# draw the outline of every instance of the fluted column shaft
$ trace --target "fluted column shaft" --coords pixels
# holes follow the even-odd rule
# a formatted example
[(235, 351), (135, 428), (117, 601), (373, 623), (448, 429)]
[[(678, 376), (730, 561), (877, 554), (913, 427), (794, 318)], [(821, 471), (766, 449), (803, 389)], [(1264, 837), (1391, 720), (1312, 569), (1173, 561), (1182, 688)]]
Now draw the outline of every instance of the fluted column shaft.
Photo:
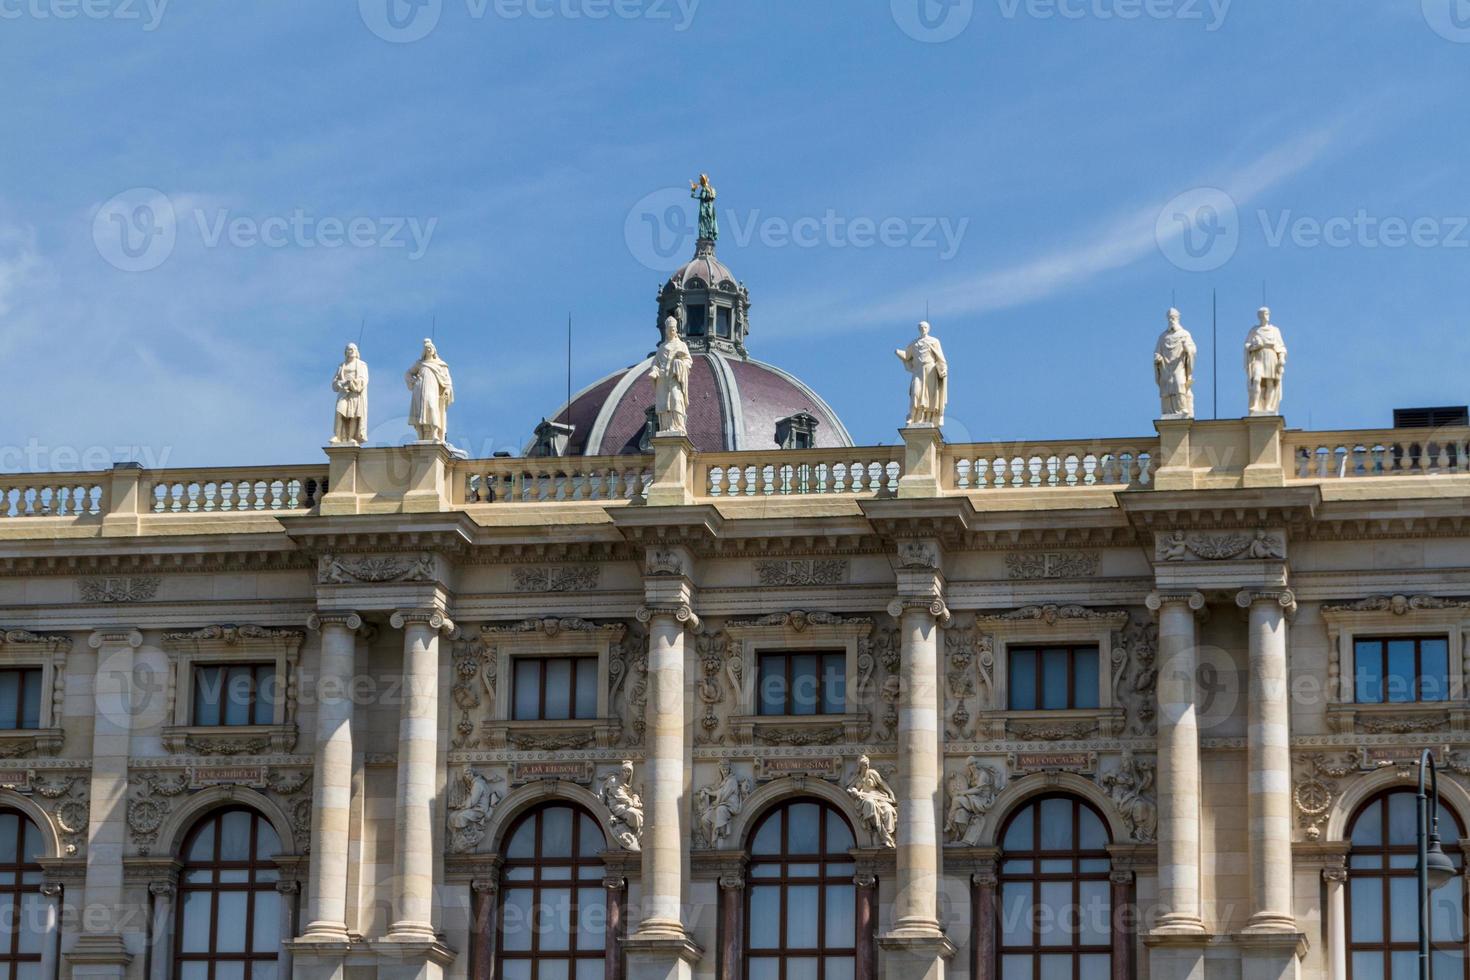
[(641, 843), (644, 912), (637, 936), (684, 939), (687, 935), (682, 919), (683, 873), (684, 788), (687, 763), (684, 750), (685, 734), (685, 629), (697, 626), (698, 620), (687, 606), (646, 610), (650, 633), (647, 677), (646, 736), (648, 752), (643, 771), (643, 794), (646, 810)]
[(363, 622), (355, 613), (313, 615), (308, 625), (320, 631), (321, 646), (317, 696), (316, 744), (308, 895), (307, 924), (302, 938), (347, 942), (346, 914), (353, 741), (352, 736), (353, 705), (351, 695), (355, 666), (356, 634)]
[(397, 784), (397, 823), (393, 893), (394, 921), (389, 931), (389, 939), (416, 942), (433, 942), (436, 936), (433, 922), (434, 888), (434, 831), (437, 763), (439, 632), (453, 630), (453, 623), (439, 611), (395, 612), (391, 623), (404, 631), (404, 645)]
[(901, 689), (897, 728), (898, 756), (893, 788), (897, 798), (896, 859), (896, 887), (894, 903), (894, 932), (898, 934), (942, 936), (937, 910), (939, 880), (937, 817), (941, 762), (938, 654), (939, 616), (948, 614), (937, 600), (931, 605), (905, 604), (901, 614)]
[(1159, 622), (1158, 729), (1158, 847), (1160, 916), (1157, 925), (1159, 931), (1203, 932), (1200, 881), (1200, 793), (1199, 738), (1196, 699), (1198, 648), (1196, 613), (1204, 607), (1204, 597), (1198, 593), (1151, 595), (1148, 606), (1157, 613)]
[(1252, 910), (1248, 926), (1251, 930), (1295, 932), (1295, 921), (1292, 912), (1292, 818), (1286, 612), (1296, 602), (1290, 592), (1241, 592), (1236, 603), (1249, 610), (1248, 769), (1249, 858)]

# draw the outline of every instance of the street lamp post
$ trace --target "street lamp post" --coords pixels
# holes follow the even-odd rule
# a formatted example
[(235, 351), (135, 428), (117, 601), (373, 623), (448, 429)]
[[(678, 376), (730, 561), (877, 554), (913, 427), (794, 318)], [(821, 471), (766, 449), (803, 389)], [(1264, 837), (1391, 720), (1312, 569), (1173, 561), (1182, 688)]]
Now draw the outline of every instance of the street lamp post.
[[(1419, 942), (1418, 975), (1421, 980), (1431, 980), (1432, 972), (1430, 960), (1430, 898), (1432, 893), (1453, 878), (1456, 873), (1455, 866), (1443, 851), (1438, 831), (1439, 797), (1437, 782), (1437, 769), (1432, 751), (1427, 749), (1421, 754), (1417, 798), (1417, 826), (1416, 830), (1418, 857), (1417, 869), (1419, 892)], [(1426, 792), (1426, 776), (1432, 794), (1433, 810), (1429, 808), (1430, 797)]]

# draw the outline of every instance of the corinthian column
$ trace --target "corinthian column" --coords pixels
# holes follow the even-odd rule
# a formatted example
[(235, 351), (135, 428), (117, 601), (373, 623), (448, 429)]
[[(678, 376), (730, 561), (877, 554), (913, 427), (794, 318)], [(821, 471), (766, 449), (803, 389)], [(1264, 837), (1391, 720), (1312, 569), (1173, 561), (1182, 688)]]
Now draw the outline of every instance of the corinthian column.
[(1247, 928), (1252, 931), (1296, 932), (1292, 907), (1292, 817), (1286, 619), (1287, 613), (1295, 608), (1295, 597), (1289, 590), (1240, 592), (1235, 602), (1249, 612), (1248, 767), (1249, 859), (1252, 911)]
[(346, 910), (352, 765), (352, 681), (355, 669), (356, 632), (364, 626), (360, 616), (351, 612), (332, 612), (311, 615), (307, 626), (320, 632), (321, 645), (317, 695), (316, 745), (307, 914), (302, 940), (347, 942)]
[(393, 894), (393, 919), (388, 940), (409, 943), (434, 943), (434, 831), (438, 752), (438, 683), (440, 635), (452, 632), (455, 624), (439, 610), (423, 609), (393, 613), (390, 624), (404, 633), (404, 654), (397, 779), (397, 821)]
[(1200, 592), (1153, 593), (1146, 602), (1159, 618), (1158, 731), (1158, 850), (1160, 914), (1155, 931), (1159, 933), (1202, 934), (1200, 875), (1200, 793), (1199, 738), (1196, 699), (1198, 647), (1196, 614), (1204, 608), (1205, 598)]

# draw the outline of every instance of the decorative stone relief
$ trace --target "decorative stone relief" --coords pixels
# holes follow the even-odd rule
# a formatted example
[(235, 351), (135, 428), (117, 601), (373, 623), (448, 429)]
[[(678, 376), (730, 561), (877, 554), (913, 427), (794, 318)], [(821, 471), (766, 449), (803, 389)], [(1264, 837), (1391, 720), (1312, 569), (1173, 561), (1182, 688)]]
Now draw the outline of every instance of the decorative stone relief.
[(1158, 815), (1156, 799), (1150, 792), (1155, 781), (1156, 764), (1137, 759), (1130, 750), (1124, 749), (1117, 769), (1099, 775), (1098, 783), (1109, 794), (1133, 840), (1142, 843), (1153, 842), (1157, 838)]
[(950, 775), (946, 782), (948, 798), (944, 832), (951, 843), (974, 847), (979, 844), (983, 816), (989, 812), (1001, 788), (999, 775), (993, 767), (981, 765), (978, 759), (972, 756), (966, 760), (964, 768)]
[(497, 773), (488, 774), (466, 764), (451, 787), (447, 811), (447, 823), (450, 851), (454, 853), (468, 853), (474, 851), (485, 837), (490, 814), (503, 797), (491, 788), (492, 783), (502, 783), (504, 778)]
[(1008, 576), (1012, 580), (1063, 579), (1068, 578), (1090, 578), (1096, 575), (1100, 566), (1100, 553), (1085, 551), (1061, 551), (1057, 552), (1014, 552), (1007, 554), (1005, 560)]
[(647, 671), (648, 667), (647, 636), (641, 628), (630, 628), (622, 638), (611, 646), (609, 660), (610, 689), (609, 700), (614, 712), (622, 720), (622, 732), (619, 743), (625, 746), (642, 744), (646, 725), (646, 708), (648, 693)]
[(609, 811), (609, 831), (625, 850), (639, 850), (644, 818), (644, 810), (642, 798), (633, 790), (634, 762), (624, 760), (618, 770), (603, 777), (598, 797)]
[(1262, 529), (1254, 532), (1200, 533), (1187, 533), (1180, 529), (1169, 534), (1158, 536), (1156, 543), (1156, 559), (1163, 562), (1175, 562), (1191, 560), (1217, 561), (1240, 559), (1257, 559), (1280, 560), (1285, 558), (1285, 543), (1279, 535)]
[(902, 692), (900, 672), (901, 662), (901, 642), (897, 629), (889, 628), (875, 631), (871, 638), (872, 658), (883, 668), (884, 676), (874, 705), (875, 719), (874, 727), (876, 737), (887, 742), (896, 738), (898, 715), (898, 704)]
[(793, 560), (774, 559), (755, 561), (755, 569), (758, 583), (763, 586), (776, 587), (798, 587), (842, 584), (847, 579), (849, 563), (846, 559), (821, 559)]
[[(725, 631), (701, 631), (694, 640), (701, 666), (701, 675), (696, 687), (696, 693), (704, 709), (695, 739), (698, 744), (717, 744), (725, 740), (726, 719), (733, 705), (737, 704), (743, 681), (744, 666), (738, 648), (732, 653), (730, 638)], [(722, 704), (727, 710), (720, 711)]]
[(648, 575), (658, 577), (676, 577), (688, 574), (688, 569), (684, 557), (680, 551), (671, 548), (661, 547), (653, 547), (647, 550), (645, 561), (645, 571)]
[(130, 780), (133, 791), (128, 803), (125, 817), (136, 853), (147, 856), (157, 841), (157, 834), (170, 813), (175, 800), (189, 791), (190, 780), (186, 772), (161, 773), (145, 772)]
[(898, 560), (901, 567), (907, 569), (936, 569), (940, 567), (940, 560), (937, 546), (930, 541), (901, 541), (898, 546)]
[(1293, 789), (1293, 802), (1298, 814), (1298, 820), (1307, 841), (1319, 841), (1322, 835), (1321, 824), (1325, 821), (1334, 801), (1339, 796), (1337, 780), (1357, 774), (1360, 770), (1359, 759), (1351, 753), (1333, 756), (1317, 755), (1299, 757), (1294, 761), (1298, 773)]
[[(240, 778), (239, 771), (231, 770), (234, 777), (230, 782), (196, 778), (197, 769), (134, 772), (129, 779), (130, 793), (125, 818), (134, 851), (141, 856), (148, 856), (156, 845), (158, 833), (179, 800), (187, 794), (208, 786), (224, 786), (227, 790), (236, 784), (248, 784), (251, 780)], [(309, 769), (285, 770), (271, 769), (261, 766), (258, 774), (259, 782), (289, 818), (300, 849), (304, 852), (308, 849), (312, 818), (311, 773)]]
[(36, 775), (32, 777), (31, 786), (33, 793), (41, 798), (43, 807), (48, 810), (62, 838), (63, 848), (67, 855), (77, 855), (85, 845), (89, 820), (89, 780), (85, 774), (69, 775), (57, 774), (44, 776)]
[(394, 555), (380, 556), (342, 556), (324, 555), (318, 560), (317, 583), (344, 585), (367, 583), (429, 582), (436, 579), (434, 555), (425, 553), (414, 557)]
[(753, 790), (753, 781), (735, 776), (730, 761), (720, 761), (719, 774), (715, 782), (699, 788), (695, 796), (696, 832), (695, 845), (709, 848), (721, 846), (729, 837), (732, 820), (742, 812), (744, 803)]
[(460, 713), (452, 740), (452, 747), (456, 749), (477, 748), (480, 742), (476, 720), (494, 702), (498, 664), (494, 647), (481, 641), (457, 643), (454, 652), (454, 682), (451, 689), (451, 698)]
[(1389, 612), (1396, 616), (1404, 616), (1413, 611), (1426, 610), (1461, 610), (1470, 609), (1470, 600), (1445, 599), (1429, 595), (1413, 595), (1396, 594), (1375, 596), (1347, 603), (1322, 603), (1321, 610), (1324, 614), (1344, 612)]
[(1103, 621), (1118, 620), (1127, 614), (1117, 610), (1100, 610), (1073, 604), (1067, 605), (1046, 604), (1028, 606), (996, 614), (977, 615), (977, 623), (1011, 623), (1021, 621), (1037, 621), (1052, 625), (1065, 621)]
[(1129, 732), (1139, 736), (1151, 736), (1157, 733), (1156, 699), (1158, 628), (1156, 623), (1131, 621), (1114, 636), (1112, 655), (1114, 701), (1128, 712)]
[(520, 567), (511, 570), (515, 592), (576, 592), (596, 590), (600, 579), (601, 566), (596, 564), (581, 564), (583, 565)]
[(102, 603), (106, 604), (145, 601), (155, 598), (161, 585), (161, 578), (156, 576), (117, 576), (79, 579), (77, 585), (82, 601), (90, 603)]
[(1096, 721), (1084, 721), (1072, 723), (1050, 723), (1044, 722), (1030, 723), (1011, 720), (1007, 725), (1007, 732), (1011, 737), (1024, 741), (1074, 741), (1092, 738), (1098, 735), (1099, 727)]
[(878, 839), (882, 846), (891, 848), (896, 847), (897, 802), (895, 794), (881, 774), (871, 766), (868, 756), (862, 756), (858, 761), (856, 772), (847, 785), (846, 791), (854, 800), (863, 823)]
[(946, 691), (948, 702), (954, 706), (947, 712), (948, 730), (946, 734), (949, 739), (966, 739), (973, 736), (975, 727), (970, 705), (971, 701), (977, 701), (976, 710), (984, 710), (993, 706), (993, 674), (994, 668), (993, 637), (970, 626), (966, 628), (953, 628), (943, 631), (947, 656)]

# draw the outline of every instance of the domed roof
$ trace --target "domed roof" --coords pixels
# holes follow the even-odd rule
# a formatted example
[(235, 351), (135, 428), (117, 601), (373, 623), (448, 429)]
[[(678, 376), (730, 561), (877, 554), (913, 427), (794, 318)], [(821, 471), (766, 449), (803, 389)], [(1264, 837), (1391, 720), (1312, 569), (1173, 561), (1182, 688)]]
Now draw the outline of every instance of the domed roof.
[[(713, 248), (700, 247), (693, 259), (676, 270), (668, 280), (668, 284), (686, 289), (713, 287), (730, 291), (737, 289), (737, 281), (729, 268), (716, 257)], [(708, 244), (701, 242), (701, 246)]]
[[(814, 448), (836, 448), (853, 446), (847, 430), (826, 402), (800, 380), (769, 364), (716, 351), (694, 351), (689, 388), (688, 435), (697, 450), (707, 452), (776, 448), (787, 438), (780, 423), (795, 419), (797, 429), (810, 432), (809, 445)], [(573, 426), (566, 455), (611, 455), (646, 452), (651, 428), (648, 415), (654, 404), (653, 382), (648, 376), (652, 358), (605, 377), (577, 394), (553, 419)]]

